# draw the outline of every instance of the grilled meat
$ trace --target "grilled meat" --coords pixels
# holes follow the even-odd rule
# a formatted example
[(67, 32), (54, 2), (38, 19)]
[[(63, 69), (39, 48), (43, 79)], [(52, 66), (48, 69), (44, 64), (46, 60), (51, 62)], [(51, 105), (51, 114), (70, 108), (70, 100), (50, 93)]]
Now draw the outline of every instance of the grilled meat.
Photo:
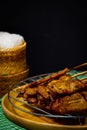
[(61, 76), (67, 73), (69, 70), (70, 69), (66, 68), (65, 69), (60, 71), (56, 73), (54, 73), (51, 75), (45, 78), (43, 78), (35, 82), (32, 82), (31, 85), (30, 83), (28, 87), (35, 87), (39, 85), (39, 84), (43, 84), (44, 82), (44, 84), (48, 82), (50, 81), (48, 80), (57, 79)]
[(61, 94), (63, 95), (64, 94), (70, 94), (74, 93), (78, 91), (85, 90), (87, 90), (87, 85), (85, 80), (85, 84), (83, 79), (82, 81), (81, 81), (77, 79), (71, 79), (73, 78), (69, 75), (64, 75), (66, 76), (61, 76), (61, 78), (57, 79), (59, 80), (55, 79), (51, 81), (46, 84), (47, 83), (43, 84), (39, 84), (38, 86), (31, 87), (29, 84), (24, 90), (23, 92), (23, 90), (19, 92), (21, 93), (19, 94), (22, 94), (24, 98), (27, 98), (28, 96), (40, 94), (41, 95), (43, 95), (41, 96), (47, 99), (52, 96), (52, 97), (56, 97), (53, 95), (57, 95), (57, 96)]
[[(65, 77), (65, 81), (64, 79), (54, 80), (53, 80), (49, 83), (48, 83), (47, 87), (53, 92), (60, 94), (70, 94), (75, 92), (78, 91), (82, 90), (87, 88), (87, 87), (86, 83), (85, 85), (84, 82), (77, 79), (77, 80), (70, 78), (71, 77), (67, 75), (63, 77)], [(67, 77), (67, 81), (66, 79)]]
[(23, 89), (19, 91), (19, 96), (23, 97), (28, 103), (31, 103), (40, 107), (43, 108), (47, 109), (47, 110), (51, 111), (56, 114), (61, 114), (74, 113), (78, 112), (87, 111), (87, 79), (80, 80), (76, 79), (74, 79), (68, 74), (65, 73), (69, 71), (66, 67), (65, 69), (55, 74), (53, 74), (50, 76), (37, 81), (32, 83), (28, 85)]
[[(70, 113), (68, 114), (73, 113), (71, 114), (75, 113), (79, 113), (79, 115), (82, 111), (83, 112), (87, 111), (87, 91), (83, 92), (83, 94), (81, 93), (76, 93), (69, 96), (61, 97), (63, 98), (56, 99), (56, 101), (52, 102), (51, 107), (50, 109), (53, 110), (54, 113), (57, 114), (66, 114)], [(83, 95), (84, 93), (84, 97)]]

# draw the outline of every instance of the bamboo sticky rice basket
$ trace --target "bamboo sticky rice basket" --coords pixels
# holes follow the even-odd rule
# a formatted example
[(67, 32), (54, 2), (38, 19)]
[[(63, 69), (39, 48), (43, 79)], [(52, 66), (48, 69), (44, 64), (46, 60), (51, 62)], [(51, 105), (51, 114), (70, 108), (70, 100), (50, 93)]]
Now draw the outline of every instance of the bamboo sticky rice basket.
[(13, 48), (0, 48), (0, 97), (1, 97), (8, 92), (9, 88), (9, 87), (18, 82), (28, 77), (29, 69), (26, 63), (26, 42), (23, 40), (21, 44), (17, 46), (16, 46)]
[(26, 70), (27, 67), (26, 62), (26, 43), (24, 40), (23, 43), (16, 47), (7, 49), (0, 49), (0, 75), (9, 74), (7, 75), (11, 74), (14, 74), (19, 73)]
[(8, 92), (9, 88), (14, 84), (15, 84), (20, 81), (28, 77), (29, 72), (29, 68), (26, 69), (26, 70), (16, 74), (8, 75), (0, 75), (0, 97), (1, 97)]

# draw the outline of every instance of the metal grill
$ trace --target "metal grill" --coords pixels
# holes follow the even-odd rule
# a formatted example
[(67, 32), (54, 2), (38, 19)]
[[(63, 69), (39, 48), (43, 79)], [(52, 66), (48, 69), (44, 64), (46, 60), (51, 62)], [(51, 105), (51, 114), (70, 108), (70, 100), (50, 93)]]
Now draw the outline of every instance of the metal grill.
[[(80, 125), (82, 125), (84, 123), (83, 120), (84, 118), (84, 121), (87, 116), (87, 113), (86, 113), (83, 115), (77, 115), (79, 114), (72, 115), (68, 114), (62, 115), (55, 115), (48, 112), (44, 110), (33, 105), (26, 102), (23, 98), (20, 98), (16, 95), (18, 95), (18, 91), (16, 91), (22, 87), (24, 87), (30, 83), (34, 82), (35, 81), (39, 80), (48, 76), (52, 74), (51, 73), (49, 74), (44, 74), (28, 78), (22, 81), (21, 81), (18, 83), (12, 86), (9, 90), (8, 94), (8, 98), (9, 102), (13, 105), (12, 106), (21, 111), (26, 113), (35, 115), (36, 116), (40, 116), (38, 117), (42, 116), (50, 118), (58, 119), (59, 118), (70, 119), (68, 118), (73, 119), (78, 119)], [(32, 111), (28, 111), (28, 110), (22, 108), (13, 102), (17, 102), (23, 104), (31, 109), (32, 109)]]

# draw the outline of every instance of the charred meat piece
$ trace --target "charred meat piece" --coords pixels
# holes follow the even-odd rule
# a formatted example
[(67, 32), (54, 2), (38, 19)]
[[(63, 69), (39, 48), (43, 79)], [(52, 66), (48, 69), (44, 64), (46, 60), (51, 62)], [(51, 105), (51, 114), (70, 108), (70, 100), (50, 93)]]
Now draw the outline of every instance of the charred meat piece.
[(68, 68), (64, 68), (66, 69), (60, 71), (56, 73), (54, 73), (51, 75), (45, 78), (43, 78), (37, 81), (31, 83), (31, 85), (30, 83), (28, 87), (35, 87), (39, 85), (39, 84), (43, 84), (44, 82), (44, 84), (53, 79), (57, 79), (61, 76), (67, 73), (68, 71), (69, 73), (69, 69)]
[(30, 96), (36, 95), (37, 93), (37, 88), (26, 88), (24, 92), (23, 94), (22, 92), (22, 94), (24, 98), (28, 98)]
[(63, 98), (56, 99), (56, 101), (55, 101), (51, 104), (51, 108), (50, 109), (56, 114), (69, 114), (73, 113), (71, 114), (75, 113), (79, 113), (87, 111), (87, 98), (86, 100), (85, 96), (87, 96), (87, 92), (83, 92), (84, 94), (84, 96), (80, 93), (76, 93), (69, 96), (61, 97)]
[(48, 87), (47, 87), (43, 85), (41, 86), (40, 84), (37, 88), (37, 92), (41, 95), (42, 95), (42, 97), (46, 98), (44, 99), (49, 99), (50, 95)]
[[(77, 79), (75, 79), (69, 78), (71, 77), (67, 75), (65, 76), (64, 75), (62, 79), (62, 76), (61, 79), (56, 80), (52, 80), (50, 83), (49, 82), (47, 86), (50, 90), (50, 91), (54, 92), (58, 94), (69, 94), (82, 90), (87, 88), (87, 87), (86, 83), (85, 85), (84, 82)], [(66, 78), (64, 80), (64, 77)]]

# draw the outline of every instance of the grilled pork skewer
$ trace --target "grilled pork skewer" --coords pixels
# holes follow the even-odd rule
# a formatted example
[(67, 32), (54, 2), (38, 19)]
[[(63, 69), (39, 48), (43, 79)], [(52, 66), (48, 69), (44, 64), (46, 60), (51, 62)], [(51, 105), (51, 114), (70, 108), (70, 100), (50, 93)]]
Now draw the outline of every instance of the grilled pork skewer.
[[(80, 74), (76, 74), (73, 76), (72, 76), (66, 73), (70, 71), (69, 70), (68, 68), (63, 69), (65, 70), (60, 71), (49, 76), (45, 78), (39, 80), (28, 85), (23, 89), (21, 89), (20, 88), (18, 97), (19, 96), (23, 97), (26, 101), (37, 106), (51, 110), (55, 113), (59, 113), (62, 114), (67, 113), (74, 112), (75, 108), (77, 113), (77, 111), (81, 111), (87, 110), (87, 102), (86, 100), (87, 98), (83, 98), (86, 97), (87, 93), (86, 94), (87, 88), (87, 79), (84, 79), (80, 80), (75, 78), (79, 75), (82, 75), (86, 73), (87, 73), (87, 71), (79, 73)], [(81, 109), (79, 110), (79, 106), (81, 106), (79, 103), (77, 107), (74, 107), (74, 106), (73, 102), (77, 102), (77, 101), (81, 102), (82, 100), (83, 102), (82, 106), (85, 102), (85, 106)], [(68, 103), (68, 104), (72, 103), (72, 109), (68, 110), (68, 108), (64, 106), (61, 106), (64, 104), (62, 103), (66, 104), (66, 98)], [(85, 91), (84, 94), (85, 92), (84, 96), (83, 96), (81, 92), (84, 91)], [(56, 109), (61, 108), (58, 110)], [(78, 96), (78, 101), (77, 99)], [(63, 108), (64, 110), (61, 109)], [(67, 104), (66, 106), (68, 106)], [(76, 79), (73, 79), (74, 78)], [(63, 100), (63, 103), (62, 102)]]
[[(31, 83), (30, 85), (29, 83), (29, 87), (33, 87), (38, 85), (44, 83), (48, 82), (49, 80), (56, 79), (57, 78), (58, 80), (58, 76), (59, 77), (63, 75), (72, 70), (77, 69), (81, 67), (87, 66), (87, 63), (82, 63), (84, 64), (81, 64), (69, 69), (67, 68), (65, 68), (65, 69), (58, 72), (54, 73), (53, 74), (49, 76), (39, 80)], [(80, 73), (79, 75), (81, 75)], [(77, 75), (76, 74), (76, 76), (77, 76)], [(75, 77), (75, 76), (74, 75), (74, 77)]]
[(29, 87), (33, 87), (43, 83), (47, 83), (48, 81), (59, 77), (67, 73), (68, 71), (69, 73), (69, 69), (68, 68), (64, 68), (66, 69), (60, 71), (56, 73), (53, 73), (53, 74), (49, 76), (39, 80), (31, 83), (30, 85), (29, 83)]
[(62, 98), (56, 99), (53, 103), (52, 101), (51, 108), (50, 109), (56, 114), (74, 114), (72, 113), (76, 114), (79, 113), (80, 114), (86, 112), (87, 112), (87, 91), (82, 91), (84, 92), (77, 93), (71, 94), (73, 95), (66, 96)]
[[(53, 85), (52, 83), (56, 80), (53, 80), (47, 84), (46, 85), (42, 84), (41, 84), (37, 86), (32, 88), (28, 87), (26, 87), (24, 91), (20, 92), (21, 95), (27, 102), (32, 104), (43, 109), (45, 109), (49, 111), (51, 111), (56, 114), (60, 114), (73, 113), (75, 112), (75, 110), (79, 112), (82, 111), (86, 111), (87, 109), (87, 95), (86, 97), (87, 93), (86, 91), (87, 89), (87, 79), (81, 80), (81, 81), (77, 79), (73, 80), (72, 81), (72, 77), (69, 75), (65, 75), (61, 77), (59, 77), (61, 78), (55, 81), (57, 82), (53, 88), (51, 88)], [(85, 92), (83, 96), (81, 92), (84, 91), (85, 89)], [(76, 102), (78, 102), (79, 100), (79, 102), (75, 108), (74, 103), (76, 106)], [(81, 109), (78, 108), (81, 107), (82, 104), (83, 105)], [(49, 86), (50, 83), (52, 86)], [(68, 104), (72, 104), (71, 105), (66, 105)], [(59, 82), (59, 87), (58, 85)], [(69, 110), (68, 107), (68, 106), (69, 106)], [(83, 100), (83, 104), (82, 102)], [(84, 105), (85, 103), (85, 107)]]
[(74, 79), (70, 75), (66, 74), (66, 75), (62, 76), (58, 79), (59, 80), (55, 79), (46, 84), (41, 84), (37, 86), (31, 87), (29, 85), (27, 86), (22, 90), (20, 90), (20, 94), (19, 95), (23, 96), (25, 98), (30, 97), (28, 96), (40, 94), (41, 95), (46, 99), (47, 99), (51, 96), (49, 95), (57, 95), (70, 94), (74, 93), (78, 91), (85, 90), (87, 90), (87, 80), (85, 79), (82, 80)]

